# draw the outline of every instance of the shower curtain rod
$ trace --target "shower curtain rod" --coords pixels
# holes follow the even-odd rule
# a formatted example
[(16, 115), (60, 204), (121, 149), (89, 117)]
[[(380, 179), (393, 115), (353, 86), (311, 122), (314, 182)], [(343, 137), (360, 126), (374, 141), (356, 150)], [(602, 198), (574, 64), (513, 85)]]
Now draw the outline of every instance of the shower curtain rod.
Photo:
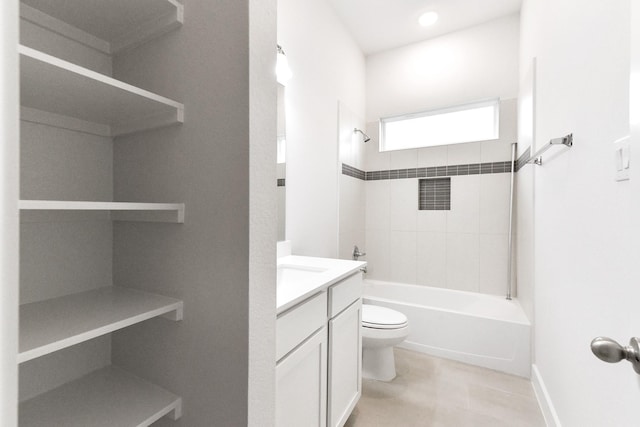
[(573, 146), (573, 134), (569, 134), (565, 136), (553, 139), (552, 139), (535, 153), (527, 163), (533, 163), (537, 165), (542, 165), (542, 154), (552, 147), (552, 146), (561, 145), (565, 146), (569, 148)]
[(512, 272), (513, 254), (513, 227), (514, 223), (513, 219), (514, 211), (515, 176), (515, 168), (517, 156), (517, 142), (513, 142), (511, 147), (512, 151), (511, 157), (510, 184), (509, 218), (508, 235), (508, 248), (507, 283), (506, 300), (512, 300), (513, 276)]

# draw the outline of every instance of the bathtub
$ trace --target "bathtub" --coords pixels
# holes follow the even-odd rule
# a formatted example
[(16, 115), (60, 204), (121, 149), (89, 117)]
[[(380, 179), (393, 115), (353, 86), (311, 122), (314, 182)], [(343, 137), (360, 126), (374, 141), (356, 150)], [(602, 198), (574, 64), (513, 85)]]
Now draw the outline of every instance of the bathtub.
[(528, 378), (530, 377), (530, 323), (516, 299), (509, 301), (503, 297), (414, 285), (401, 284), (370, 280), (364, 280), (364, 303), (383, 306), (402, 312), (407, 316), (409, 323), (409, 336), (399, 347), (496, 370)]

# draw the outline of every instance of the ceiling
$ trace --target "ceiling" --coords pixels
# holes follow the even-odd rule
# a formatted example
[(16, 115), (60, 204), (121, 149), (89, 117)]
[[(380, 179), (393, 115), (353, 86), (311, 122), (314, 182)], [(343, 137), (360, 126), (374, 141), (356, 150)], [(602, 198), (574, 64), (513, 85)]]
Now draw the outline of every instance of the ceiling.
[[(476, 25), (518, 12), (521, 6), (522, 0), (328, 0), (342, 21), (366, 55), (417, 42)], [(421, 14), (430, 11), (435, 11), (440, 17), (432, 27), (421, 27), (418, 23), (418, 19)]]

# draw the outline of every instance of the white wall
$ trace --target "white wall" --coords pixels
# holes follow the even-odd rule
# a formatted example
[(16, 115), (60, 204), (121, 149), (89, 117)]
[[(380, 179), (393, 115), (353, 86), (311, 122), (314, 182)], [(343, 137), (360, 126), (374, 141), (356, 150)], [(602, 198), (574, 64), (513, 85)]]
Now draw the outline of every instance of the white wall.
[[(259, 427), (272, 425), (275, 421), (275, 340), (275, 323), (276, 291), (274, 286), (276, 249), (273, 243), (276, 238), (277, 230), (273, 223), (277, 220), (277, 202), (273, 168), (276, 156), (274, 149), (274, 137), (277, 133), (277, 109), (273, 104), (278, 89), (274, 86), (274, 65), (273, 44), (276, 37), (277, 0), (250, 0), (248, 21), (249, 27), (249, 121), (250, 125), (249, 156), (249, 250), (248, 319), (248, 358), (247, 427)], [(273, 396), (270, 400), (264, 396)]]
[(18, 377), (17, 361), (18, 343), (18, 298), (19, 292), (18, 273), (19, 269), (18, 252), (18, 232), (19, 228), (18, 211), (19, 173), (18, 169), (19, 157), (19, 85), (18, 56), (16, 48), (18, 41), (18, 0), (11, 0), (0, 3), (0, 20), (3, 30), (0, 34), (0, 56), (2, 63), (0, 70), (0, 99), (4, 100), (0, 106), (0, 134), (3, 142), (0, 154), (0, 237), (0, 310), (0, 341), (3, 350), (0, 354), (0, 417), (7, 426), (17, 426)]
[(517, 14), (422, 42), (372, 55), (367, 58), (367, 122), (383, 117), (460, 104), (485, 98), (498, 97), (505, 99), (516, 98), (518, 91), (518, 65), (519, 19)]
[[(640, 314), (636, 303), (640, 298), (640, 263), (638, 265), (640, 169), (632, 168), (630, 181), (617, 183), (614, 178), (612, 141), (629, 133), (629, 42), (630, 38), (629, 1), (604, 2), (596, 0), (525, 0), (522, 12), (521, 72), (526, 72), (532, 58), (537, 57), (536, 142), (538, 146), (551, 138), (574, 132), (574, 147), (536, 170), (534, 175), (535, 199), (535, 363), (561, 424), (565, 426), (637, 426), (637, 403), (640, 398), (640, 381), (627, 362), (613, 366), (599, 361), (589, 351), (589, 342), (597, 335), (608, 335), (626, 344), (630, 336), (639, 336)], [(631, 153), (636, 155), (639, 135), (635, 134)]]
[(338, 101), (342, 102), (360, 116), (364, 116), (365, 88), (365, 61), (364, 56), (325, 0), (278, 0), (278, 42), (285, 50), (293, 75), (286, 88), (287, 138), (287, 187), (286, 238), (292, 241), (293, 254), (332, 257), (338, 256), (338, 125)]
[[(534, 223), (534, 194), (533, 190), (535, 167), (528, 165), (519, 170), (516, 177), (515, 222), (515, 247), (516, 269), (515, 292), (524, 310), (535, 329), (534, 305), (534, 266), (535, 262), (534, 251), (535, 246)], [(521, 63), (521, 71), (520, 92), (518, 100), (518, 158), (531, 152), (531, 147), (535, 138), (536, 67), (536, 60), (528, 60)]]

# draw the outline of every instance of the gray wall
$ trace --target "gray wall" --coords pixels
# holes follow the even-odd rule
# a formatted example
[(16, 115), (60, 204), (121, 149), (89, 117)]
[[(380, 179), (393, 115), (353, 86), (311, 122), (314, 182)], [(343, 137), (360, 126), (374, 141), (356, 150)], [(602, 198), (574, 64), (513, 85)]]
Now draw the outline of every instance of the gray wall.
[[(185, 25), (178, 31), (118, 57), (113, 65), (116, 78), (185, 103), (185, 124), (178, 126), (116, 139), (114, 145), (114, 195), (117, 200), (184, 202), (187, 207), (185, 224), (114, 223), (114, 283), (183, 298), (185, 306), (184, 321), (177, 323), (156, 319), (112, 334), (112, 363), (138, 374), (182, 396), (184, 403), (183, 418), (177, 422), (161, 420), (159, 426), (242, 426), (248, 423), (249, 352), (250, 152), (253, 142), (250, 132), (249, 39), (249, 10), (247, 2), (192, 0), (185, 3)], [(265, 108), (273, 119), (270, 144), (275, 141), (275, 85), (272, 81), (272, 105)], [(267, 28), (262, 38), (270, 39), (275, 54), (275, 30)], [(275, 179), (275, 160), (269, 164), (271, 173), (263, 178), (271, 184)], [(264, 325), (266, 336), (273, 333), (274, 323)], [(265, 264), (266, 252), (252, 261)], [(257, 231), (268, 229), (271, 224), (263, 224)], [(273, 222), (272, 240), (275, 245), (275, 226)]]
[[(20, 214), (20, 303), (24, 304), (112, 285), (112, 264), (113, 228), (108, 213), (66, 212), (27, 212)], [(113, 149), (111, 139), (34, 123), (22, 121), (20, 128), (20, 198), (52, 200), (113, 200)], [(110, 364), (110, 336), (103, 337), (21, 364), (19, 368), (20, 387), (19, 392), (20, 400), (24, 400), (54, 388)], [(108, 75), (111, 71), (111, 58), (51, 32), (21, 21), (20, 40), (22, 44), (69, 60), (76, 64), (102, 72)]]
[[(23, 304), (111, 285), (112, 226), (107, 214), (85, 213), (24, 212), (21, 216), (21, 286), (20, 299)], [(20, 195), (22, 199), (65, 200), (112, 200), (112, 164), (113, 152), (111, 139), (23, 121), (21, 128), (21, 170)]]

